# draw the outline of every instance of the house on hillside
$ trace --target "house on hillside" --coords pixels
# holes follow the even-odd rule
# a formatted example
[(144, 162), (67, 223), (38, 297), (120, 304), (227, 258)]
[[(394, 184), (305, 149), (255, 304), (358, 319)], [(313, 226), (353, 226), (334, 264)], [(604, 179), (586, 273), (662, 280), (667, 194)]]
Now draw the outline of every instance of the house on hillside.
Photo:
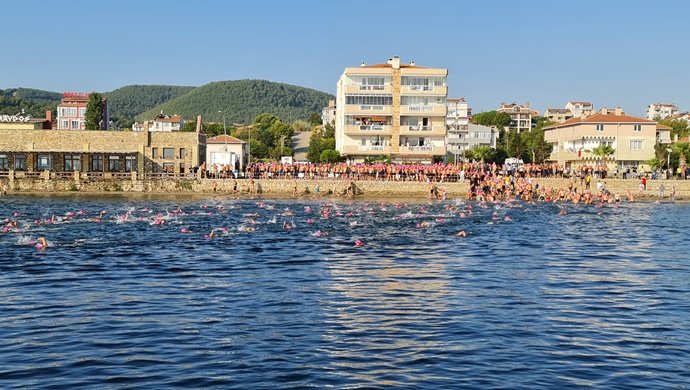
[(181, 131), (184, 125), (184, 119), (179, 115), (165, 115), (162, 110), (153, 120), (140, 123), (137, 122), (132, 125), (132, 131)]

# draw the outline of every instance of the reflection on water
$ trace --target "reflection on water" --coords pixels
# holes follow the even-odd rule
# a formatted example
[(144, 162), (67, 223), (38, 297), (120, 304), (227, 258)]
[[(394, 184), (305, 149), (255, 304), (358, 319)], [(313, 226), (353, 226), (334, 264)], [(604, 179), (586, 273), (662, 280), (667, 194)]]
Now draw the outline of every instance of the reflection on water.
[[(200, 201), (112, 198), (92, 199), (6, 198), (0, 206), (0, 322), (0, 379), (5, 387), (221, 387), (225, 388), (306, 387), (484, 388), (489, 387), (555, 388), (576, 386), (661, 388), (685, 386), (688, 382), (690, 271), (684, 236), (690, 214), (688, 204), (628, 204), (600, 207), (567, 204), (563, 216), (558, 205), (521, 203), (487, 204), (458, 202), (418, 203), (207, 199)], [(51, 247), (40, 251), (34, 244), (38, 237), (47, 237)], [(468, 236), (455, 236), (462, 229)]]

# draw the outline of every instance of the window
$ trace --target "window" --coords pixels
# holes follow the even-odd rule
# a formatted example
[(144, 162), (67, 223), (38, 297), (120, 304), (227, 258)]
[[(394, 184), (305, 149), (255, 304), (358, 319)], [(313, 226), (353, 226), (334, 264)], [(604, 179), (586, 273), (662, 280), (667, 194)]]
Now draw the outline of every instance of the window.
[(65, 172), (80, 171), (81, 169), (81, 160), (80, 155), (65, 155), (64, 158), (64, 166)]
[(639, 132), (641, 131), (641, 124), (635, 124), (634, 127), (634, 131)]
[(169, 160), (170, 159), (174, 159), (174, 148), (163, 148), (163, 159)]
[(52, 156), (48, 154), (39, 154), (37, 158), (36, 165), (38, 171), (48, 170), (52, 169)]
[(86, 108), (79, 108), (79, 117), (85, 117)]
[(72, 117), (77, 117), (77, 109), (76, 107), (72, 107), (70, 108), (69, 109), (69, 116)]
[(71, 123), (71, 129), (77, 129), (81, 128), (79, 126), (79, 121), (77, 120), (72, 120)]
[(18, 171), (25, 171), (26, 169), (26, 155), (24, 154), (16, 154), (14, 157), (14, 169)]
[(67, 120), (63, 120), (62, 119), (60, 128), (63, 129), (69, 129), (69, 121)]
[(184, 163), (180, 163), (179, 166), (179, 172), (181, 173), (185, 173), (185, 165)]
[(166, 173), (174, 173), (174, 164), (172, 163), (163, 163), (163, 171)]
[(95, 155), (91, 156), (91, 171), (96, 172), (102, 172), (103, 170), (103, 156), (101, 155)]
[(597, 124), (596, 127), (596, 131), (603, 131), (604, 129), (604, 125), (602, 124)]
[(362, 105), (392, 105), (392, 95), (375, 95), (346, 95), (346, 100), (345, 104)]
[(179, 153), (179, 158), (182, 159), (186, 158), (186, 149), (184, 148), (180, 148)]
[(4, 154), (0, 154), (0, 170), (8, 170), (9, 168), (9, 162), (8, 155)]
[(128, 172), (136, 171), (137, 169), (137, 163), (136, 156), (126, 156), (125, 159), (125, 171)]
[(69, 112), (67, 108), (62, 107), (61, 109), (60, 107), (60, 115), (61, 117), (65, 117), (68, 116), (68, 112)]
[(154, 147), (152, 149), (152, 157), (153, 159), (157, 159), (158, 157), (158, 148)]
[(640, 151), (643, 150), (643, 140), (630, 140), (630, 150)]
[(111, 172), (118, 172), (120, 169), (120, 161), (119, 156), (112, 156), (112, 155), (108, 157), (108, 170)]

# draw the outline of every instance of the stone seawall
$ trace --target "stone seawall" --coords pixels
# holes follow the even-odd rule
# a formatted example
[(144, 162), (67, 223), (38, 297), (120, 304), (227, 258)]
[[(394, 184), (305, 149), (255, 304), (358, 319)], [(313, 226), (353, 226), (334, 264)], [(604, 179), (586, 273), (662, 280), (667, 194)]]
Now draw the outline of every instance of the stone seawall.
[[(30, 178), (17, 178), (11, 181), (0, 179), (7, 188), (8, 193), (56, 193), (60, 192), (97, 193), (111, 193), (115, 192), (128, 193), (177, 194), (251, 194), (250, 184), (248, 180), (237, 180), (237, 192), (233, 192), (234, 180), (196, 179), (183, 180), (105, 180), (97, 181), (53, 180)], [(255, 180), (255, 191), (262, 196), (293, 197), (296, 182), (298, 195), (315, 195), (317, 182), (319, 185), (319, 194), (324, 195), (333, 190), (337, 193), (343, 193), (347, 186), (347, 182), (342, 180)], [(429, 183), (421, 182), (370, 181), (354, 181), (359, 194), (364, 197), (382, 198), (391, 197), (428, 197)], [(648, 180), (646, 195), (657, 196), (660, 184), (664, 184), (667, 196), (675, 185), (677, 198), (690, 197), (690, 180)], [(613, 193), (624, 195), (629, 190), (636, 194), (639, 190), (639, 180), (606, 179), (606, 187)], [(439, 189), (445, 189), (448, 198), (466, 197), (470, 183), (436, 183)], [(543, 179), (532, 179), (541, 186), (560, 188), (567, 188), (570, 182), (568, 179)], [(596, 191), (596, 183), (592, 183), (592, 191)]]

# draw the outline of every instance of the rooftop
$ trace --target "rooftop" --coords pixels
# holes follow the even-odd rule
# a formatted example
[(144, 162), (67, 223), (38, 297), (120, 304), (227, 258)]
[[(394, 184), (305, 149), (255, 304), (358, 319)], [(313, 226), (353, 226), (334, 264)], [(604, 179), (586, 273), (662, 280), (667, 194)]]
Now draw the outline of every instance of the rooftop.
[(207, 139), (206, 143), (209, 144), (243, 144), (246, 142), (242, 140), (228, 135), (219, 135)]
[(579, 117), (569, 119), (562, 123), (545, 127), (544, 128), (545, 130), (585, 123), (592, 123), (596, 124), (605, 123), (624, 123), (647, 124), (657, 123), (647, 119), (622, 114), (618, 115), (614, 113), (605, 114), (601, 113), (597, 113), (583, 118)]

